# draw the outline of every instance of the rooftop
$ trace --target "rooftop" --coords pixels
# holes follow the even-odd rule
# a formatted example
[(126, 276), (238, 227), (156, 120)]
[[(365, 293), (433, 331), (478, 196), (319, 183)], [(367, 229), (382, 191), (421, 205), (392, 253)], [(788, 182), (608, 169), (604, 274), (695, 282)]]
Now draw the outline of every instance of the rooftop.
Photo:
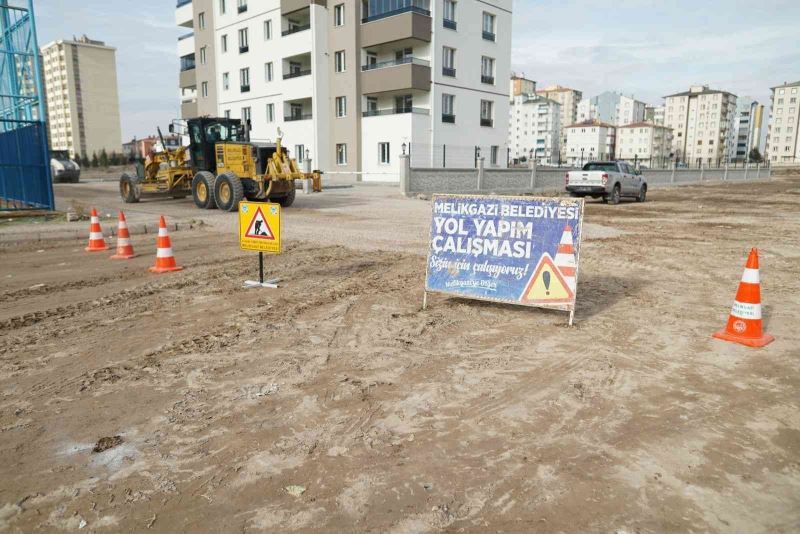
[(581, 92), (574, 89), (558, 85), (547, 87), (536, 90), (537, 94), (552, 92), (570, 92), (574, 91), (577, 92)]
[(729, 92), (720, 90), (711, 89), (706, 85), (701, 86), (692, 86), (690, 90), (669, 95), (664, 96), (664, 98), (672, 97), (685, 96), (701, 95), (714, 94), (725, 94), (733, 96), (737, 96)]
[(790, 83), (785, 82), (781, 85), (776, 86), (770, 88), (773, 89), (783, 87), (800, 86), (800, 80)]
[(581, 127), (590, 126), (598, 126), (608, 128), (617, 128), (613, 125), (596, 119), (589, 120), (567, 126), (567, 128)]
[(638, 122), (619, 126), (617, 128), (626, 128), (647, 127), (651, 127), (669, 129), (671, 129), (663, 125), (652, 123), (654, 122), (643, 121)]

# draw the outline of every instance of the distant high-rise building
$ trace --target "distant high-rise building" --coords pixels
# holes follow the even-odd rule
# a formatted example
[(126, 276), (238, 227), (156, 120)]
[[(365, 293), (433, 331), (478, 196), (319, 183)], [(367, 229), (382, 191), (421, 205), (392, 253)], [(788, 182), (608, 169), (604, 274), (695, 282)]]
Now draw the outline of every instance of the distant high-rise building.
[(673, 151), (676, 161), (688, 162), (696, 164), (715, 165), (727, 161), (734, 156), (733, 127), (736, 110), (737, 97), (729, 92), (711, 89), (706, 85), (693, 86), (687, 91), (666, 96), (666, 106), (665, 125), (673, 130)]
[(536, 94), (555, 101), (559, 103), (560, 107), (560, 125), (561, 129), (560, 140), (560, 161), (566, 160), (566, 127), (577, 122), (578, 122), (578, 105), (582, 98), (582, 92), (574, 89), (557, 85), (556, 85), (537, 90)]
[(536, 82), (532, 80), (527, 79), (522, 76), (517, 76), (516, 74), (512, 73), (510, 80), (510, 95), (513, 101), (513, 97), (523, 95), (533, 95), (536, 91)]
[(734, 121), (733, 137), (735, 145), (732, 159), (736, 161), (748, 161), (748, 157), (752, 149), (761, 150), (760, 143), (762, 128), (763, 106), (750, 97), (742, 97), (737, 100), (736, 115)]
[(560, 146), (560, 105), (555, 101), (538, 95), (525, 94), (512, 97), (510, 110), (508, 146), (510, 150), (511, 157), (518, 160), (522, 158), (535, 158), (538, 163), (545, 164), (553, 164), (558, 163)]
[(617, 92), (606, 91), (592, 98), (582, 100), (578, 106), (578, 120), (583, 121), (596, 119), (617, 126), (644, 121), (646, 104)]
[(771, 106), (765, 152), (770, 162), (800, 162), (800, 106), (800, 80), (792, 83), (786, 83), (771, 88), (770, 102)]
[(104, 150), (108, 152), (119, 152), (122, 147), (115, 56), (115, 48), (107, 46), (103, 42), (92, 40), (85, 36), (78, 39), (54, 41), (41, 48), (46, 98), (50, 142), (52, 150), (67, 150), (72, 158), (76, 153), (90, 158)]

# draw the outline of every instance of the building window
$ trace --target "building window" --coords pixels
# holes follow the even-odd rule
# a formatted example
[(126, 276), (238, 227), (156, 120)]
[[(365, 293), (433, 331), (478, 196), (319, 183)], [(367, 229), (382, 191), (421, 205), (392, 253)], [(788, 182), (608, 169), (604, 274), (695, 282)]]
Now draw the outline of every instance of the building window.
[(230, 73), (226, 72), (222, 74), (222, 87), (225, 92), (229, 89), (229, 74)]
[(224, 111), (224, 116), (226, 119), (230, 119), (231, 117), (231, 110), (229, 109), (225, 110)]
[(443, 47), (443, 65), (442, 74), (445, 76), (456, 77), (455, 60), (455, 54), (456, 50), (452, 48), (448, 47)]
[(390, 164), (390, 142), (379, 142), (379, 160), (380, 164), (386, 165)]
[(378, 110), (378, 102), (377, 97), (367, 97), (366, 100), (367, 105), (366, 106), (366, 113), (368, 116), (377, 114)]
[(265, 63), (265, 79), (268, 83), (269, 82), (273, 81), (273, 62), (269, 62)]
[(264, 23), (263, 27), (264, 33), (264, 40), (268, 40), (272, 39), (272, 21), (270, 20), (265, 20)]
[(249, 48), (248, 41), (248, 28), (243, 28), (238, 31), (239, 43), (239, 52), (242, 53), (248, 52)]
[(242, 124), (247, 126), (249, 123), (251, 119), (251, 108), (249, 107), (243, 107), (241, 110), (241, 118)]
[(225, 14), (226, 12), (226, 1), (228, 0), (219, 0), (219, 6), (220, 14)]
[(336, 161), (338, 165), (347, 165), (347, 148), (346, 144), (336, 144)]
[(205, 65), (207, 61), (207, 46), (206, 48), (205, 46), (200, 48), (200, 64)]
[(495, 21), (496, 23), (495, 15), (487, 12), (483, 12), (483, 20), (482, 33), (483, 39), (491, 41), (496, 41), (495, 26)]
[(226, 53), (228, 48), (227, 44), (228, 40), (227, 39), (227, 35), (222, 35), (220, 39), (220, 45), (221, 51), (222, 53)]
[(295, 145), (295, 156), (298, 163), (302, 163), (304, 161), (305, 157), (305, 152), (304, 145)]
[(242, 13), (247, 11), (247, 0), (238, 0), (238, 13)]
[(345, 21), (344, 16), (344, 8), (345, 8), (344, 4), (338, 4), (334, 6), (334, 26), (343, 26)]
[(240, 86), (241, 92), (250, 92), (250, 87), (249, 68), (240, 69)]
[(494, 72), (495, 60), (489, 57), (483, 56), (481, 60), (481, 83), (494, 85)]
[(335, 51), (335, 72), (345, 72), (346, 68), (345, 50)]
[(205, 14), (206, 13), (202, 12), (198, 14), (198, 27), (201, 31), (205, 29)]
[(455, 123), (454, 104), (455, 96), (451, 94), (442, 94), (442, 122), (449, 123)]
[(335, 98), (336, 118), (346, 117), (346, 96), (339, 96)]
[(493, 102), (489, 100), (481, 100), (480, 109), (480, 126), (493, 127)]
[(498, 161), (498, 157), (499, 147), (495, 145), (492, 145), (490, 151), (490, 161), (491, 165), (497, 165)]
[(443, 27), (455, 30), (457, 29), (456, 14), (456, 2), (453, 0), (443, 0)]
[(274, 108), (274, 103), (270, 103), (266, 105), (266, 119), (268, 123), (273, 123), (275, 119)]
[(208, 82), (204, 80), (201, 84), (201, 96), (204, 97), (208, 97)]

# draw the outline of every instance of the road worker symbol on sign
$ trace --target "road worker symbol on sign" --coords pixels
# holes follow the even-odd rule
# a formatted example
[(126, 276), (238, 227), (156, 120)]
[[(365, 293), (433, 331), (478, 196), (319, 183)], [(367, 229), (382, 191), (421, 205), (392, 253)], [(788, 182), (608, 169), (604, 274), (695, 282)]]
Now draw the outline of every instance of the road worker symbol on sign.
[(571, 302), (574, 298), (573, 292), (560, 270), (557, 268), (549, 254), (544, 253), (541, 258), (530, 280), (520, 298), (520, 301), (527, 304), (546, 304), (566, 302)]
[(264, 203), (240, 202), (239, 214), (240, 246), (243, 250), (250, 250), (271, 253), (281, 253), (280, 230), (280, 206), (276, 204)]

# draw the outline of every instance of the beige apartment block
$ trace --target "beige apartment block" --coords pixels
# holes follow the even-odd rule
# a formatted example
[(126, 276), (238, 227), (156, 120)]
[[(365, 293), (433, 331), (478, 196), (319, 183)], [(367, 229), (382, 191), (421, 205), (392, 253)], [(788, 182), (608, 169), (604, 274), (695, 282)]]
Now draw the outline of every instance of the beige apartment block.
[(773, 163), (795, 163), (800, 161), (800, 105), (800, 80), (792, 83), (786, 83), (771, 88), (771, 94), (770, 99), (771, 107), (765, 153), (767, 158)]
[(567, 159), (567, 154), (566, 150), (567, 146), (567, 135), (566, 128), (578, 122), (578, 105), (582, 98), (582, 92), (574, 89), (557, 85), (556, 85), (537, 90), (536, 94), (555, 101), (559, 103), (561, 116), (560, 117), (561, 132), (560, 149), (562, 162)]
[(104, 150), (108, 153), (121, 151), (121, 136), (115, 55), (115, 48), (107, 46), (102, 42), (89, 39), (85, 35), (79, 39), (54, 41), (41, 48), (46, 98), (50, 142), (52, 150), (67, 150), (73, 158), (76, 153), (90, 158)]
[(717, 165), (730, 161), (735, 154), (734, 120), (736, 116), (737, 97), (729, 92), (711, 89), (706, 85), (693, 86), (687, 91), (666, 96), (664, 125), (673, 130), (673, 153), (677, 162), (685, 162), (695, 165)]
[(669, 164), (672, 147), (672, 129), (649, 122), (640, 122), (617, 127), (616, 134), (615, 155), (617, 160), (622, 160), (651, 168), (665, 167)]
[(526, 95), (533, 95), (536, 91), (536, 81), (527, 79), (523, 76), (519, 76), (513, 73), (512, 74), (510, 80), (510, 96), (512, 99), (517, 96)]

